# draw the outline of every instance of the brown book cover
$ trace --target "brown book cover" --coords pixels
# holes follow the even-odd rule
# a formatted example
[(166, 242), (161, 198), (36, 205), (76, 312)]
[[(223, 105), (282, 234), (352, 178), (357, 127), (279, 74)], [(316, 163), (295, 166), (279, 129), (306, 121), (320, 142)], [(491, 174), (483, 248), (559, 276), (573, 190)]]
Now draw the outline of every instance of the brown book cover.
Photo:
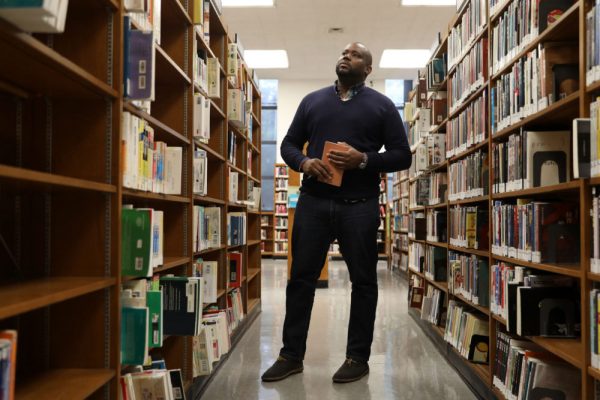
[(337, 187), (341, 186), (342, 179), (343, 175), (343, 170), (334, 166), (329, 160), (328, 156), (330, 152), (334, 150), (339, 151), (346, 151), (348, 148), (348, 146), (344, 144), (327, 141), (325, 143), (321, 160), (328, 166), (333, 176), (330, 180), (325, 180), (320, 178), (317, 180)]

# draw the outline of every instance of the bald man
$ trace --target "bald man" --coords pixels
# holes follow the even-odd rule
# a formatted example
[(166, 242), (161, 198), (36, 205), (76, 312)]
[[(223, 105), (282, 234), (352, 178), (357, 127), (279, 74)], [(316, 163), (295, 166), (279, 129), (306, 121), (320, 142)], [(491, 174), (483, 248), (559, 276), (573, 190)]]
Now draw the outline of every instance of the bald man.
[[(283, 330), (283, 345), (277, 360), (262, 376), (262, 381), (277, 381), (302, 371), (309, 325), (316, 286), (331, 243), (337, 239), (343, 257), (347, 265), (352, 286), (351, 307), (346, 350), (346, 359), (333, 377), (335, 384), (359, 380), (369, 373), (368, 362), (372, 343), (378, 293), (376, 266), (378, 260), (377, 233), (380, 223), (379, 209), (380, 173), (409, 169), (411, 162), (411, 152), (399, 113), (392, 101), (378, 92), (365, 86), (364, 82), (372, 70), (372, 54), (362, 43), (351, 43), (344, 48), (336, 64), (337, 79), (334, 84), (309, 94), (301, 101), (291, 125), (281, 145), (281, 155), (289, 167), (304, 174), (296, 210), (292, 236), (292, 260), (291, 273), (286, 290), (286, 313)], [(345, 143), (346, 150), (330, 152), (329, 159), (332, 165), (344, 170), (341, 186), (337, 187), (321, 182), (332, 177), (332, 171), (321, 159), (325, 141)], [(303, 154), (303, 148), (308, 141), (307, 154)]]

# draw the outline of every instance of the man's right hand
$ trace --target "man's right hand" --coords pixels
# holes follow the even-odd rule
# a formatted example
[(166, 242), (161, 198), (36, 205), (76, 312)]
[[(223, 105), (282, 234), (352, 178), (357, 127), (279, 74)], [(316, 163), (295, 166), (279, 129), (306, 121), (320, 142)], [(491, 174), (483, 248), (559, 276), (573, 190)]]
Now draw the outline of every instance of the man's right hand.
[(308, 160), (304, 162), (302, 166), (302, 170), (305, 174), (319, 178), (323, 180), (328, 180), (332, 178), (332, 174), (327, 165), (317, 158), (313, 158)]

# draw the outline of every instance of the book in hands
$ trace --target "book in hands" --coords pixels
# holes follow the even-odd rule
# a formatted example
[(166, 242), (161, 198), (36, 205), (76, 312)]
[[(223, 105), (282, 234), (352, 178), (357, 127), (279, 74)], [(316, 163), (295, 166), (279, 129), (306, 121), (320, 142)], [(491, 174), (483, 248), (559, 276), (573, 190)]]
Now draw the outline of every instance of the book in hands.
[(326, 180), (321, 178), (318, 178), (319, 181), (338, 187), (341, 186), (343, 174), (343, 169), (334, 166), (329, 159), (329, 153), (332, 151), (344, 151), (348, 150), (348, 146), (344, 144), (326, 141), (324, 147), (322, 157), (321, 159), (323, 163), (327, 165), (332, 175), (330, 179)]

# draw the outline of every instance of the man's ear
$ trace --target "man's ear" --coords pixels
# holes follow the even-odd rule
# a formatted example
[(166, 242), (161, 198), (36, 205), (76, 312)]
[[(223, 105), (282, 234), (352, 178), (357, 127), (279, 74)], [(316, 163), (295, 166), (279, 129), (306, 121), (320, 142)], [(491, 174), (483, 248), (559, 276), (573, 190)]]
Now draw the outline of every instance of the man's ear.
[(368, 76), (372, 71), (372, 66), (370, 65), (369, 64), (366, 68), (366, 76)]

